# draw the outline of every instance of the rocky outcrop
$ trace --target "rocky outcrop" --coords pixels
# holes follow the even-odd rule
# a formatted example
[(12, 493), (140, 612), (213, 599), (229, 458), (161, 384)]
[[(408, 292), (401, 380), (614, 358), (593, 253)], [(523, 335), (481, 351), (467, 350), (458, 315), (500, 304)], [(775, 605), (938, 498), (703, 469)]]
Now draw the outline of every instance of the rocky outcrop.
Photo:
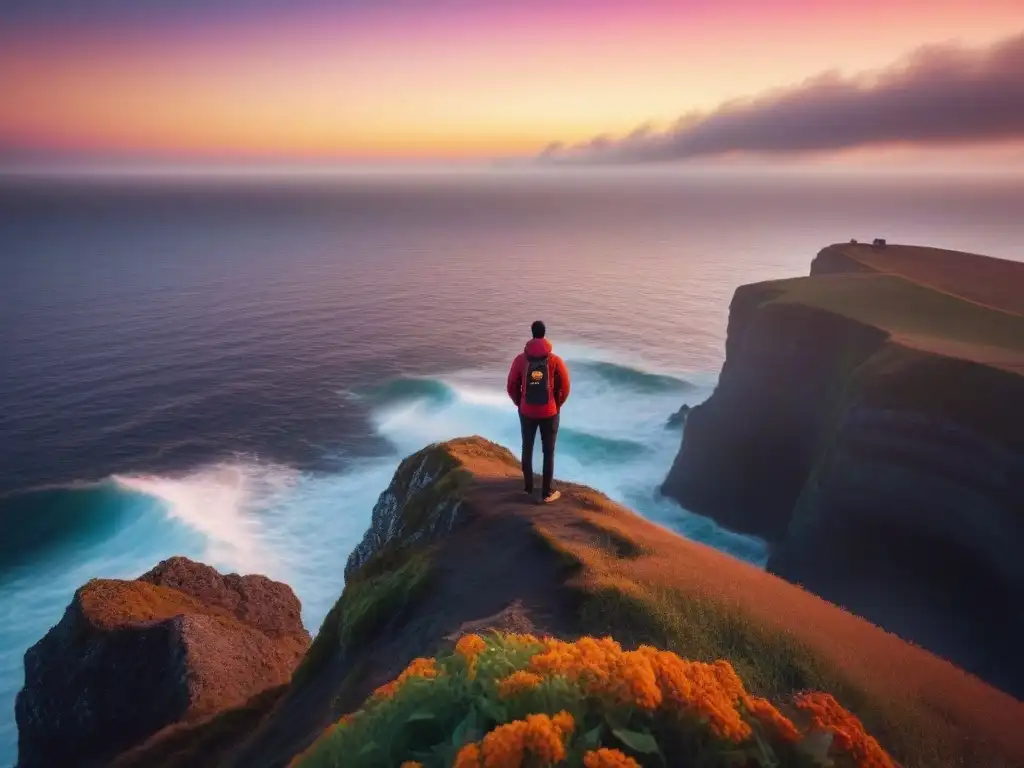
[[(1024, 567), (1018, 553), (1024, 545), (1024, 377), (1017, 370), (1024, 338), (1024, 317), (925, 290), (920, 284), (884, 274), (835, 245), (821, 252), (813, 263), (814, 277), (740, 287), (731, 305), (726, 360), (715, 394), (690, 414), (679, 453), (662, 492), (729, 527), (763, 536), (774, 546), (767, 568), (941, 655), (1018, 696), (1024, 696), (1024, 660), (1015, 650), (1024, 639)], [(927, 263), (892, 245), (886, 257), (898, 265), (905, 261), (926, 277)]]
[(685, 425), (688, 417), (691, 410), (691, 406), (684, 404), (666, 420), (666, 428), (671, 429), (682, 429)]
[(311, 641), (300, 620), (300, 603), (290, 588), (261, 576), (222, 575), (210, 567), (180, 557), (169, 559), (135, 581), (92, 580), (78, 590), (60, 622), (25, 654), (25, 686), (17, 697), (16, 715), (19, 731), (19, 767), (26, 768), (59, 765), (93, 766), (106, 764), (122, 752), (171, 724), (195, 721), (241, 705), (260, 692), (286, 683)]
[[(540, 509), (523, 494), (520, 464), (509, 450), (477, 436), (431, 445), (402, 461), (387, 489), (380, 495), (364, 538), (348, 558), (344, 590), (323, 623), (288, 692), (256, 733), (224, 764), (225, 768), (283, 767), (341, 715), (356, 708), (372, 690), (394, 678), (413, 657), (431, 655), (464, 632), (498, 629), (561, 635), (574, 625), (573, 607), (563, 596), (564, 564), (551, 549), (541, 546), (531, 526)], [(600, 495), (563, 484), (562, 510), (599, 503)]]
[(465, 459), (475, 457), (517, 466), (516, 458), (505, 449), (474, 437), (439, 445), (429, 446), (402, 461), (388, 487), (380, 496), (372, 511), (370, 526), (360, 543), (349, 556), (345, 570), (346, 578), (350, 576), (375, 554), (387, 549), (401, 549), (452, 531), (459, 521), (464, 508), (464, 498), (461, 492), (470, 476), (464, 465)]

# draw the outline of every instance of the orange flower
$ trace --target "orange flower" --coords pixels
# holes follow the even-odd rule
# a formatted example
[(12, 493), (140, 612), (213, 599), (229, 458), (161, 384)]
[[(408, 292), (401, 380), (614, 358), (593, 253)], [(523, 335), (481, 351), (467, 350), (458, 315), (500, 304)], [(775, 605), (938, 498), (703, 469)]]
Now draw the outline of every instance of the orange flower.
[(373, 695), (379, 698), (392, 698), (405, 681), (412, 677), (434, 678), (439, 674), (433, 658), (418, 658), (413, 660), (405, 670), (393, 681), (377, 688)]
[(480, 768), (480, 746), (476, 743), (470, 743), (461, 748), (454, 761), (453, 768)]
[(544, 680), (540, 675), (526, 671), (517, 671), (502, 679), (498, 683), (498, 690), (500, 698), (507, 698), (514, 695), (537, 687)]
[(488, 648), (485, 641), (479, 635), (472, 634), (465, 635), (459, 639), (456, 645), (456, 652), (464, 658), (468, 666), (468, 676), (470, 680), (474, 680), (476, 676), (476, 670), (477, 656)]
[(587, 694), (607, 697), (618, 703), (629, 704), (650, 711), (662, 707), (705, 720), (716, 736), (738, 743), (752, 737), (751, 725), (741, 715), (739, 704), (747, 700), (753, 702), (749, 707), (752, 717), (766, 719), (784, 738), (797, 739), (799, 735), (794, 726), (767, 701), (748, 697), (741, 680), (729, 662), (720, 660), (711, 664), (687, 661), (673, 653), (646, 646), (627, 652), (613, 639), (584, 637), (573, 644), (545, 637), (542, 650), (531, 658), (529, 669), (535, 673), (563, 676), (584, 686)]
[(597, 639), (585, 636), (572, 644), (553, 639), (545, 639), (544, 650), (532, 657), (530, 667), (532, 671), (543, 674), (562, 675), (572, 681), (582, 683), (590, 694), (608, 697), (619, 703), (630, 704), (648, 710), (654, 710), (663, 698), (648, 657), (638, 651), (624, 652), (619, 644), (611, 638)]
[(566, 712), (561, 712), (553, 718), (545, 714), (528, 715), (526, 719), (514, 721), (497, 727), (485, 736), (480, 744), (470, 744), (461, 749), (456, 759), (454, 768), (477, 768), (482, 764), (483, 768), (520, 768), (527, 755), (534, 757), (543, 766), (555, 765), (565, 759), (566, 754), (564, 738), (575, 726), (572, 717)]
[(526, 748), (525, 743), (525, 735), (529, 725), (524, 721), (515, 721), (497, 727), (485, 736), (481, 743), (481, 752), (484, 768), (520, 768)]
[(556, 714), (552, 719), (553, 724), (566, 738), (575, 730), (575, 720), (571, 714), (563, 710)]
[(528, 727), (525, 736), (525, 744), (530, 751), (542, 760), (553, 764), (562, 761), (565, 757), (566, 753), (563, 741), (564, 735), (562, 728), (548, 716), (544, 714), (533, 714), (527, 716), (526, 722)]
[[(575, 684), (591, 703), (596, 698), (606, 706), (626, 705), (701, 720), (715, 737), (741, 744), (753, 736), (752, 726), (763, 727), (774, 736), (795, 744), (805, 735), (767, 699), (748, 694), (732, 666), (724, 660), (707, 663), (686, 660), (673, 653), (648, 646), (627, 652), (612, 638), (583, 637), (572, 643), (551, 638), (509, 634), (502, 637), (503, 647), (517, 652), (503, 663), (530, 655), (527, 667), (495, 680), (499, 697), (506, 698), (537, 688), (548, 676)], [(554, 715), (530, 714), (524, 719), (498, 725), (480, 741), (461, 747), (452, 768), (522, 768), (524, 764), (546, 768), (562, 763), (567, 757), (567, 743), (577, 726), (572, 715), (565, 710)], [(858, 768), (896, 768), (895, 763), (864, 729), (862, 722), (827, 693), (805, 693), (796, 697), (796, 707), (806, 714), (813, 730), (832, 733), (832, 757), (842, 757)], [(445, 672), (433, 658), (415, 658), (396, 679), (374, 691), (378, 698), (391, 698), (412, 677), (434, 678)], [(599, 748), (583, 755), (583, 768), (640, 768), (640, 763), (617, 749)], [(479, 656), (491, 647), (478, 635), (466, 635), (458, 640), (454, 654), (465, 660), (470, 678), (474, 677)], [(294, 768), (307, 761), (318, 745), (335, 731), (347, 727), (361, 712), (345, 715), (327, 729), (311, 746), (288, 764)], [(405, 761), (400, 768), (424, 768), (418, 761)]]
[(472, 661), (476, 656), (487, 648), (486, 642), (478, 635), (474, 634), (463, 635), (458, 641), (454, 650), (468, 661)]
[(640, 764), (635, 760), (616, 749), (602, 748), (597, 750), (587, 752), (584, 756), (584, 764), (585, 768), (641, 768)]
[(405, 679), (412, 676), (416, 676), (432, 678), (438, 675), (435, 659), (431, 658), (418, 658), (413, 660), (400, 677), (400, 679)]
[(709, 664), (684, 660), (673, 653), (644, 646), (637, 651), (646, 656), (655, 670), (659, 687), (669, 709), (692, 715), (706, 720), (713, 733), (719, 737), (738, 743), (752, 736), (752, 728), (742, 718), (736, 706), (737, 700), (743, 693), (742, 683), (730, 665), (723, 661)]
[(791, 743), (795, 743), (801, 740), (802, 735), (790, 720), (780, 713), (776, 707), (768, 700), (758, 697), (744, 695), (741, 699), (750, 716), (771, 729), (785, 740)]
[(863, 725), (859, 719), (840, 705), (834, 697), (827, 693), (811, 692), (798, 695), (795, 699), (796, 707), (810, 715), (812, 728), (832, 733), (836, 745), (855, 759), (858, 768), (895, 768), (894, 762), (877, 741), (865, 731)]

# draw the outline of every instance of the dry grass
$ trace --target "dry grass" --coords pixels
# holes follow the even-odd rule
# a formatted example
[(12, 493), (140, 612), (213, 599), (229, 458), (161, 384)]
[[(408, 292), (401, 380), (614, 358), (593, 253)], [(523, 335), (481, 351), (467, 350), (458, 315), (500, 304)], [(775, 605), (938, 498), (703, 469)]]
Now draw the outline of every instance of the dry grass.
[(930, 289), (893, 275), (861, 273), (844, 275), (826, 275), (777, 281), (768, 284), (778, 293), (772, 302), (805, 305), (825, 310), (886, 331), (899, 340), (909, 341), (911, 346), (937, 349), (941, 344), (947, 342), (960, 346), (971, 359), (981, 356), (992, 357), (992, 350), (1000, 350), (1004, 356), (1018, 361), (1024, 354), (1024, 316), (996, 310)]
[(843, 255), (879, 272), (899, 275), (919, 284), (977, 303), (1024, 316), (1024, 263), (936, 248), (900, 245), (890, 245), (878, 250), (868, 245), (838, 244), (830, 247)]
[[(1024, 372), (1024, 263), (933, 248), (893, 245), (878, 250), (866, 245), (840, 244), (825, 248), (818, 257), (831, 267), (827, 274), (815, 273), (815, 277), (773, 282), (751, 287), (764, 293), (765, 301), (800, 303), (834, 312), (885, 330), (903, 345), (957, 359), (968, 360), (1020, 374)], [(841, 271), (849, 264), (849, 272)]]
[(238, 621), (228, 609), (202, 603), (194, 598), (175, 589), (154, 585), (147, 582), (94, 579), (79, 589), (76, 596), (83, 613), (91, 625), (99, 629), (108, 630), (135, 623), (165, 620), (181, 614), (197, 613), (217, 617), (233, 623)]
[[(1024, 721), (1024, 705), (936, 657), (772, 575), (669, 532), (594, 493), (566, 489), (566, 503), (529, 511), (535, 531), (566, 565), (566, 585), (578, 594), (583, 630), (596, 634), (611, 634), (626, 644), (652, 643), (696, 659), (728, 658), (756, 692), (777, 696), (805, 689), (828, 690), (859, 715), (906, 766), (1024, 765), (1024, 735), (1015, 724)], [(626, 557), (594, 540), (592, 528), (611, 529), (639, 555)]]
[(773, 304), (799, 304), (847, 317), (857, 322), (883, 330), (903, 346), (991, 366), (1019, 374), (1024, 373), (1024, 263), (932, 248), (892, 245), (877, 250), (868, 245), (837, 244), (820, 251), (812, 277), (773, 281), (739, 288), (737, 296), (766, 308)]

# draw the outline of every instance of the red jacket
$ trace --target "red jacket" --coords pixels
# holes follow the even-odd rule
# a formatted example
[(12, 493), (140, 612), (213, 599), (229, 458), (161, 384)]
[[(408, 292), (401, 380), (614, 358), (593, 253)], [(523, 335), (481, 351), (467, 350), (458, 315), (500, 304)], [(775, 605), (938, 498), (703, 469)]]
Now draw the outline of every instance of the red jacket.
[[(524, 416), (537, 419), (555, 416), (570, 394), (570, 378), (565, 362), (558, 356), (552, 353), (552, 346), (548, 339), (541, 339), (531, 339), (525, 346), (524, 353), (520, 354), (513, 360), (507, 381), (507, 393)], [(527, 357), (541, 357), (548, 356), (552, 394), (547, 405), (532, 405), (522, 402), (523, 386), (523, 379), (527, 366)]]

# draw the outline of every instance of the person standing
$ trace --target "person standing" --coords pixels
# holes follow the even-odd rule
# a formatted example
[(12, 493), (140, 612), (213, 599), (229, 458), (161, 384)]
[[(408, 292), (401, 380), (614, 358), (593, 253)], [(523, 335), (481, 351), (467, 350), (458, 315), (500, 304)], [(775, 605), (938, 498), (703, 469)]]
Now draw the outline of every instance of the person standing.
[(569, 396), (570, 388), (569, 371), (563, 359), (553, 353), (552, 344), (545, 338), (546, 332), (545, 324), (538, 320), (531, 324), (532, 339), (525, 345), (524, 352), (516, 356), (512, 363), (507, 380), (507, 393), (518, 408), (522, 437), (522, 467), (525, 491), (532, 496), (534, 489), (533, 454), (536, 432), (540, 432), (543, 453), (542, 498), (544, 502), (553, 502), (561, 496), (560, 492), (552, 488), (555, 447), (561, 408)]

